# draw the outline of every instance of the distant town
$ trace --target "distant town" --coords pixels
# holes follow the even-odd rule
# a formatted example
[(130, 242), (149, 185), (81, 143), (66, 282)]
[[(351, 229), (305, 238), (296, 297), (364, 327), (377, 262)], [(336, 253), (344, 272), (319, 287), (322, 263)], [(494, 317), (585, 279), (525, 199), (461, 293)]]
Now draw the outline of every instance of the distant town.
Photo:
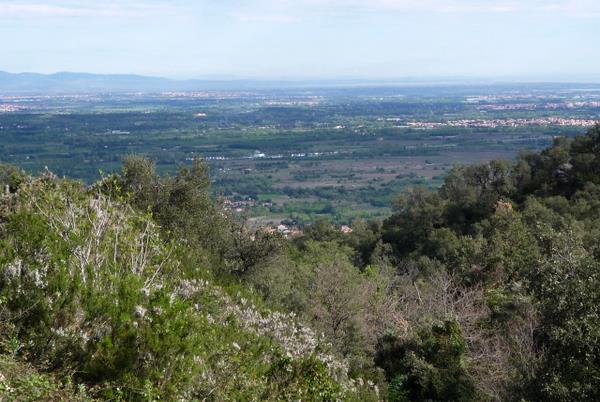
[(542, 118), (520, 118), (498, 119), (465, 119), (442, 122), (424, 122), (418, 121), (408, 122), (407, 126), (413, 128), (430, 129), (448, 127), (473, 128), (487, 128), (510, 127), (543, 126), (559, 126), (582, 127), (590, 127), (597, 123), (598, 120), (554, 117), (546, 117)]

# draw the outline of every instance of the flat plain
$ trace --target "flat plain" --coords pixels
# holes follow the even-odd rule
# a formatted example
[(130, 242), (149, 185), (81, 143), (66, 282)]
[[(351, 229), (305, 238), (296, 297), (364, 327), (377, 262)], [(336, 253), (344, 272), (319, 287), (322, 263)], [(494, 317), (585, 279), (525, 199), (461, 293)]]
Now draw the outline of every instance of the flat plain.
[(118, 170), (123, 155), (142, 154), (152, 158), (160, 172), (172, 172), (200, 157), (210, 166), (214, 194), (224, 200), (226, 208), (257, 223), (288, 221), (302, 224), (324, 215), (339, 223), (347, 223), (356, 218), (377, 218), (389, 214), (394, 196), (409, 186), (437, 187), (454, 164), (476, 163), (497, 158), (512, 159), (520, 152), (539, 150), (550, 145), (555, 136), (582, 134), (600, 118), (600, 85), (534, 84), (527, 85), (437, 86), (366, 86), (268, 90), (58, 95), (39, 94), (17, 95), (0, 95), (0, 162), (14, 164), (34, 173), (47, 168), (55, 173), (91, 182), (103, 174)]

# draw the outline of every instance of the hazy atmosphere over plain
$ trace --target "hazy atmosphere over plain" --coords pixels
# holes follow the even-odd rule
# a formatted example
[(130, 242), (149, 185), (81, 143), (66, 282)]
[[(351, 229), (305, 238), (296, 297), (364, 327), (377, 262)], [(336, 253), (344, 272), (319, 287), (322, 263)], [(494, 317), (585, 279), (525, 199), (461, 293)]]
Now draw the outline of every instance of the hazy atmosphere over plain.
[(317, 78), (394, 78), (410, 76), (469, 76), (524, 77), (543, 79), (598, 79), (591, 74), (600, 61), (600, 55), (594, 50), (600, 34), (600, 2), (593, 0), (530, 0), (514, 1), (492, 0), (218, 0), (110, 0), (101, 2), (88, 0), (54, 0), (40, 1), (1, 0), (0, 5), (0, 34), (5, 39), (0, 42), (0, 69), (13, 72), (32, 71), (36, 72), (79, 71), (99, 73), (132, 73), (158, 75), (179, 78)]

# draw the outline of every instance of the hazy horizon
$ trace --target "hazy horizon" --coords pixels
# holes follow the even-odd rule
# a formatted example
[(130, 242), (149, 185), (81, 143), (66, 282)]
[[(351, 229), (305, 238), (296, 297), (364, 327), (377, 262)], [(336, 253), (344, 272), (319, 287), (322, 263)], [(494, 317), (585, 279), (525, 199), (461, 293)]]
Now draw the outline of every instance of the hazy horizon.
[(215, 77), (230, 77), (248, 79), (327, 79), (338, 78), (392, 80), (407, 77), (472, 77), (476, 78), (539, 77), (543, 80), (554, 77), (570, 81), (600, 76), (593, 68), (600, 64), (600, 55), (593, 51), (600, 33), (600, 2), (588, 0), (490, 0), (485, 2), (472, 0), (255, 0), (248, 1), (230, 0), (216, 2), (204, 0), (109, 0), (100, 4), (90, 0), (4, 0), (0, 6), (0, 34), (6, 39), (0, 45), (0, 71), (51, 73), (59, 71), (77, 71), (102, 74), (132, 74), (180, 79)]
[(562, 74), (558, 75), (538, 74), (498, 76), (445, 76), (441, 75), (384, 77), (370, 76), (257, 76), (235, 75), (223, 75), (215, 74), (192, 76), (187, 77), (139, 73), (131, 72), (106, 72), (98, 73), (90, 71), (53, 71), (49, 72), (27, 71), (14, 71), (0, 70), (2, 72), (16, 75), (33, 74), (45, 76), (50, 76), (64, 74), (110, 76), (134, 76), (145, 78), (165, 79), (175, 81), (240, 81), (291, 82), (323, 82), (342, 83), (346, 82), (391, 84), (396, 83), (452, 83), (479, 84), (542, 83), (588, 83), (592, 84), (600, 83), (600, 74)]

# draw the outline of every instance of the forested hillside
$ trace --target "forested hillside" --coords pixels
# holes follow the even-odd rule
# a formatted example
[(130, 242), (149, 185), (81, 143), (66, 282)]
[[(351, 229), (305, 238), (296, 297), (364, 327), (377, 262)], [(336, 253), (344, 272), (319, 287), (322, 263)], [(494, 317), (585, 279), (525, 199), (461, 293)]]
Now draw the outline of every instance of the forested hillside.
[(125, 158), (121, 173), (107, 176), (91, 186), (45, 172), (34, 178), (6, 164), (0, 168), (0, 388), (1, 400), (141, 400), (466, 401), (600, 401), (600, 125), (581, 137), (556, 139), (554, 145), (540, 153), (523, 154), (514, 161), (494, 161), (486, 164), (454, 167), (437, 191), (415, 188), (397, 197), (393, 215), (382, 222), (355, 221), (349, 234), (323, 220), (305, 228), (303, 236), (290, 241), (266, 231), (251, 231), (227, 213), (210, 195), (206, 166), (198, 162), (172, 176), (158, 176), (150, 160), (135, 155)]

